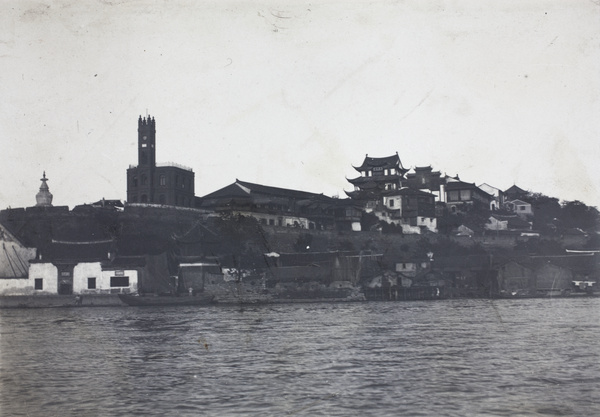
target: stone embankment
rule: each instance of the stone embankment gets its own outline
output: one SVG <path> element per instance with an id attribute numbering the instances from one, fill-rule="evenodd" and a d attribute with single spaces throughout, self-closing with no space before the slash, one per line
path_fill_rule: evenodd
<path id="1" fill-rule="evenodd" d="M 81 296 L 71 295 L 38 295 L 4 296 L 0 297 L 0 308 L 45 308 L 68 307 L 103 307 L 126 306 L 121 301 L 116 294 L 112 295 L 100 294 L 98 295 L 85 295 Z"/>

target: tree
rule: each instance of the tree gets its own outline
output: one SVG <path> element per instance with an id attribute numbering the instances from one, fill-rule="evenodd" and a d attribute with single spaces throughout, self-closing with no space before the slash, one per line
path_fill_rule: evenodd
<path id="1" fill-rule="evenodd" d="M 585 230 L 594 230 L 597 228 L 600 218 L 598 210 L 594 207 L 588 206 L 580 201 L 576 200 L 572 201 L 563 202 L 560 219 L 564 228 L 579 228 Z"/>
<path id="2" fill-rule="evenodd" d="M 561 217 L 561 206 L 558 199 L 553 197 L 550 197 L 540 193 L 531 193 L 523 199 L 532 205 L 533 213 L 533 228 L 542 232 L 548 233 L 554 230 L 556 226 L 556 221 Z"/>
<path id="3" fill-rule="evenodd" d="M 219 251 L 221 256 L 225 255 L 226 263 L 238 268 L 252 268 L 262 263 L 262 254 L 269 251 L 268 243 L 263 230 L 260 224 L 254 217 L 235 214 L 224 214 L 215 220 L 215 225 L 219 235 L 220 245 Z"/>
<path id="4" fill-rule="evenodd" d="M 378 225 L 379 227 L 379 220 L 375 214 L 371 213 L 364 212 L 362 213 L 361 222 L 361 230 L 366 231 L 374 230 Z"/>

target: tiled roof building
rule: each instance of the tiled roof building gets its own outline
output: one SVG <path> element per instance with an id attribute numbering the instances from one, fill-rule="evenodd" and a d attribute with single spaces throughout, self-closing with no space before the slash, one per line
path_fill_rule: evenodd
<path id="1" fill-rule="evenodd" d="M 361 175 L 358 177 L 348 180 L 354 187 L 354 191 L 346 191 L 346 194 L 353 199 L 362 201 L 375 200 L 381 199 L 381 197 L 391 191 L 402 188 L 402 181 L 408 169 L 404 168 L 397 153 L 395 155 L 384 157 L 372 157 L 366 156 L 362 164 L 358 167 L 354 167 Z"/>
<path id="2" fill-rule="evenodd" d="M 528 195 L 528 191 L 524 190 L 521 188 L 515 185 L 512 186 L 503 192 L 506 197 L 506 200 L 513 200 L 522 198 Z"/>
<path id="3" fill-rule="evenodd" d="M 247 182 L 236 179 L 234 183 L 195 200 L 197 208 L 213 210 L 217 212 L 233 212 L 254 217 L 265 225 L 324 229 L 322 228 L 338 227 L 342 224 L 347 223 L 349 228 L 352 223 L 360 222 L 360 208 L 352 201 L 348 199 L 336 199 L 320 194 L 297 190 L 269 186 Z"/>

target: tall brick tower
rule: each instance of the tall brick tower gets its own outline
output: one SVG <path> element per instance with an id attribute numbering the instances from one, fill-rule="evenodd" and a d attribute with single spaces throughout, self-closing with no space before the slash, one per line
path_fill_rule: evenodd
<path id="1" fill-rule="evenodd" d="M 138 164 L 129 166 L 127 173 L 127 203 L 155 204 L 188 207 L 194 207 L 195 202 L 194 191 L 194 173 L 192 169 L 175 163 L 156 164 L 156 130 L 155 119 L 148 115 L 144 119 L 140 116 L 138 120 Z"/>
<path id="2" fill-rule="evenodd" d="M 141 197 L 140 202 L 144 203 L 149 202 L 154 202 L 154 174 L 156 166 L 156 133 L 155 120 L 148 115 L 147 118 L 138 117 L 138 170 L 139 192 Z"/>

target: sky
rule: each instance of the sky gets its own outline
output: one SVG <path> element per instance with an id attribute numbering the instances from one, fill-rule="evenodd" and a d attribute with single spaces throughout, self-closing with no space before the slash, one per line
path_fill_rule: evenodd
<path id="1" fill-rule="evenodd" d="M 288 1 L 52 1 L 2 0 L 0 8 L 0 209 L 33 206 L 44 170 L 56 205 L 75 206 L 105 198 L 126 200 L 126 168 L 137 163 L 137 118 L 149 114 L 157 121 L 157 162 L 176 162 L 195 170 L 195 195 L 202 196 L 239 180 L 343 197 L 364 158 L 399 154 L 404 167 L 427 166 L 466 181 L 506 189 L 513 185 L 568 201 L 577 199 L 600 208 L 600 1 L 524 0 Z"/>

